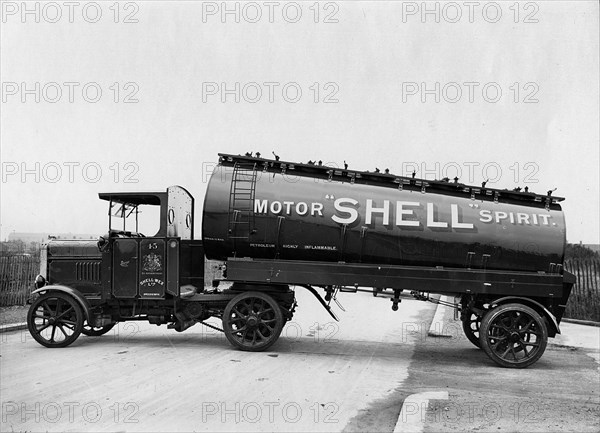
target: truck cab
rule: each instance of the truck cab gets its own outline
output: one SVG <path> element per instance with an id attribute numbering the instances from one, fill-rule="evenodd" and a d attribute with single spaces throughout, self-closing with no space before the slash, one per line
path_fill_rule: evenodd
<path id="1" fill-rule="evenodd" d="M 154 324 L 173 323 L 176 329 L 182 330 L 184 318 L 177 319 L 177 308 L 183 306 L 173 301 L 183 295 L 189 297 L 204 290 L 204 253 L 201 240 L 194 240 L 194 199 L 188 191 L 179 186 L 172 186 L 163 192 L 138 193 L 132 192 L 100 193 L 99 198 L 108 202 L 108 231 L 97 240 L 50 240 L 42 249 L 41 274 L 36 278 L 33 296 L 42 295 L 33 301 L 28 318 L 29 329 L 36 340 L 47 347 L 63 347 L 74 341 L 81 332 L 87 335 L 101 335 L 111 329 L 115 323 L 125 320 L 148 320 Z M 142 227 L 158 227 L 155 232 L 143 234 Z M 144 221 L 147 226 L 142 225 L 142 217 L 153 217 L 154 222 Z"/>
<path id="2" fill-rule="evenodd" d="M 101 236 L 98 242 L 98 249 L 101 253 L 101 274 L 105 276 L 102 280 L 104 300 L 110 298 L 147 300 L 154 299 L 165 299 L 169 296 L 179 296 L 181 286 L 193 286 L 201 290 L 204 285 L 204 255 L 201 241 L 194 241 L 194 199 L 188 191 L 179 186 L 171 186 L 165 192 L 145 193 L 100 193 L 99 198 L 109 202 L 109 230 L 107 235 Z M 147 206 L 158 207 L 160 224 L 156 233 L 145 235 L 140 230 L 140 215 Z"/>

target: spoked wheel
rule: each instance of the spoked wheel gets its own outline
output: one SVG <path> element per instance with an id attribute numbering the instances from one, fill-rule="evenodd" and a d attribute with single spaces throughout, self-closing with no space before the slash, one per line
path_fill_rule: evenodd
<path id="1" fill-rule="evenodd" d="M 462 322 L 463 331 L 470 342 L 477 347 L 481 349 L 479 338 L 479 334 L 481 321 L 481 317 L 475 313 L 471 311 L 467 311 L 465 318 Z"/>
<path id="2" fill-rule="evenodd" d="M 272 297 L 264 293 L 258 292 L 245 292 L 234 297 L 226 306 L 223 316 L 223 328 L 226 336 L 230 343 L 237 348 L 246 351 L 262 351 L 270 347 L 279 337 L 283 327 L 283 317 L 280 307 Z"/>
<path id="3" fill-rule="evenodd" d="M 535 363 L 543 354 L 547 345 L 548 333 L 545 321 L 535 310 L 522 304 L 512 303 L 499 306 L 489 311 L 483 318 L 480 329 L 480 342 L 481 346 L 489 357 L 498 364 L 504 367 L 523 368 Z"/>
<path id="4" fill-rule="evenodd" d="M 33 302 L 28 312 L 27 321 L 29 332 L 37 342 L 46 347 L 52 348 L 59 347 L 66 347 L 77 339 L 82 331 L 84 319 L 82 309 L 75 299 L 67 294 L 59 292 L 51 292 L 43 295 Z"/>
<path id="5" fill-rule="evenodd" d="M 87 336 L 100 336 L 105 334 L 111 330 L 115 325 L 115 323 L 113 323 L 108 325 L 97 327 L 93 327 L 86 322 L 88 321 L 86 321 L 83 326 L 82 331 L 83 334 Z"/>

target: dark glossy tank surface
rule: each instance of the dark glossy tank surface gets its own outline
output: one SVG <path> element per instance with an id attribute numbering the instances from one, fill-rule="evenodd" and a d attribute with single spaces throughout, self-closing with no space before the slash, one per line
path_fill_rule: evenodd
<path id="1" fill-rule="evenodd" d="M 211 177 L 205 198 L 203 220 L 203 240 L 207 258 L 221 260 L 234 257 L 430 266 L 525 271 L 549 271 L 553 264 L 562 264 L 565 244 L 565 223 L 562 210 L 554 198 L 505 192 L 490 194 L 490 190 L 402 178 L 389 175 L 331 170 L 328 178 L 315 168 L 286 164 L 265 162 L 263 172 L 261 159 L 255 163 L 256 170 L 249 169 L 251 161 L 244 162 L 245 170 L 236 170 L 241 164 L 221 158 L 221 164 Z"/>

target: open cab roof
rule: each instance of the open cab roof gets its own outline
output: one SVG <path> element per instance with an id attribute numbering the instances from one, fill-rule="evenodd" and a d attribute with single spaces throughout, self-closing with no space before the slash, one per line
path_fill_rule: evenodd
<path id="1" fill-rule="evenodd" d="M 99 198 L 108 201 L 136 206 L 141 205 L 156 205 L 160 206 L 162 201 L 167 197 L 167 193 L 163 192 L 156 192 L 150 193 L 146 192 L 142 193 L 134 192 L 125 192 L 123 193 L 99 193 Z"/>
<path id="2" fill-rule="evenodd" d="M 183 239 L 193 239 L 194 207 L 194 198 L 185 188 L 176 185 L 168 187 L 165 192 L 129 192 L 107 193 L 99 193 L 99 198 L 103 200 L 109 201 L 109 228 L 111 223 L 111 218 L 114 214 L 114 204 L 120 204 L 123 211 L 121 216 L 125 217 L 136 211 L 138 206 L 143 205 L 160 206 L 160 228 L 154 237 L 179 237 Z"/>

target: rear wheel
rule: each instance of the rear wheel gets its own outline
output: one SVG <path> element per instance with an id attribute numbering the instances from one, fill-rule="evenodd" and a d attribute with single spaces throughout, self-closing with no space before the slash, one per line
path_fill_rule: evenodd
<path id="1" fill-rule="evenodd" d="M 49 348 L 66 347 L 77 339 L 82 330 L 84 321 L 82 308 L 72 296 L 61 292 L 49 292 L 41 296 L 33 302 L 28 312 L 27 321 L 29 332 L 36 341 L 42 345 Z"/>
<path id="2" fill-rule="evenodd" d="M 482 319 L 479 335 L 481 347 L 492 360 L 503 367 L 516 368 L 524 368 L 536 362 L 543 354 L 547 345 L 548 333 L 545 321 L 535 310 L 523 304 L 511 303 L 512 304 L 501 305 L 487 312 Z"/>
<path id="3" fill-rule="evenodd" d="M 111 330 L 115 325 L 115 323 L 110 324 L 108 325 L 97 327 L 93 327 L 87 323 L 87 321 L 86 321 L 82 329 L 82 333 L 87 336 L 100 336 L 105 334 Z"/>
<path id="4" fill-rule="evenodd" d="M 237 348 L 246 351 L 261 351 L 267 349 L 276 342 L 283 328 L 283 315 L 277 302 L 269 295 L 259 292 L 245 292 L 234 297 L 226 306 L 223 316 L 223 328 L 226 336 L 230 343 Z"/>

